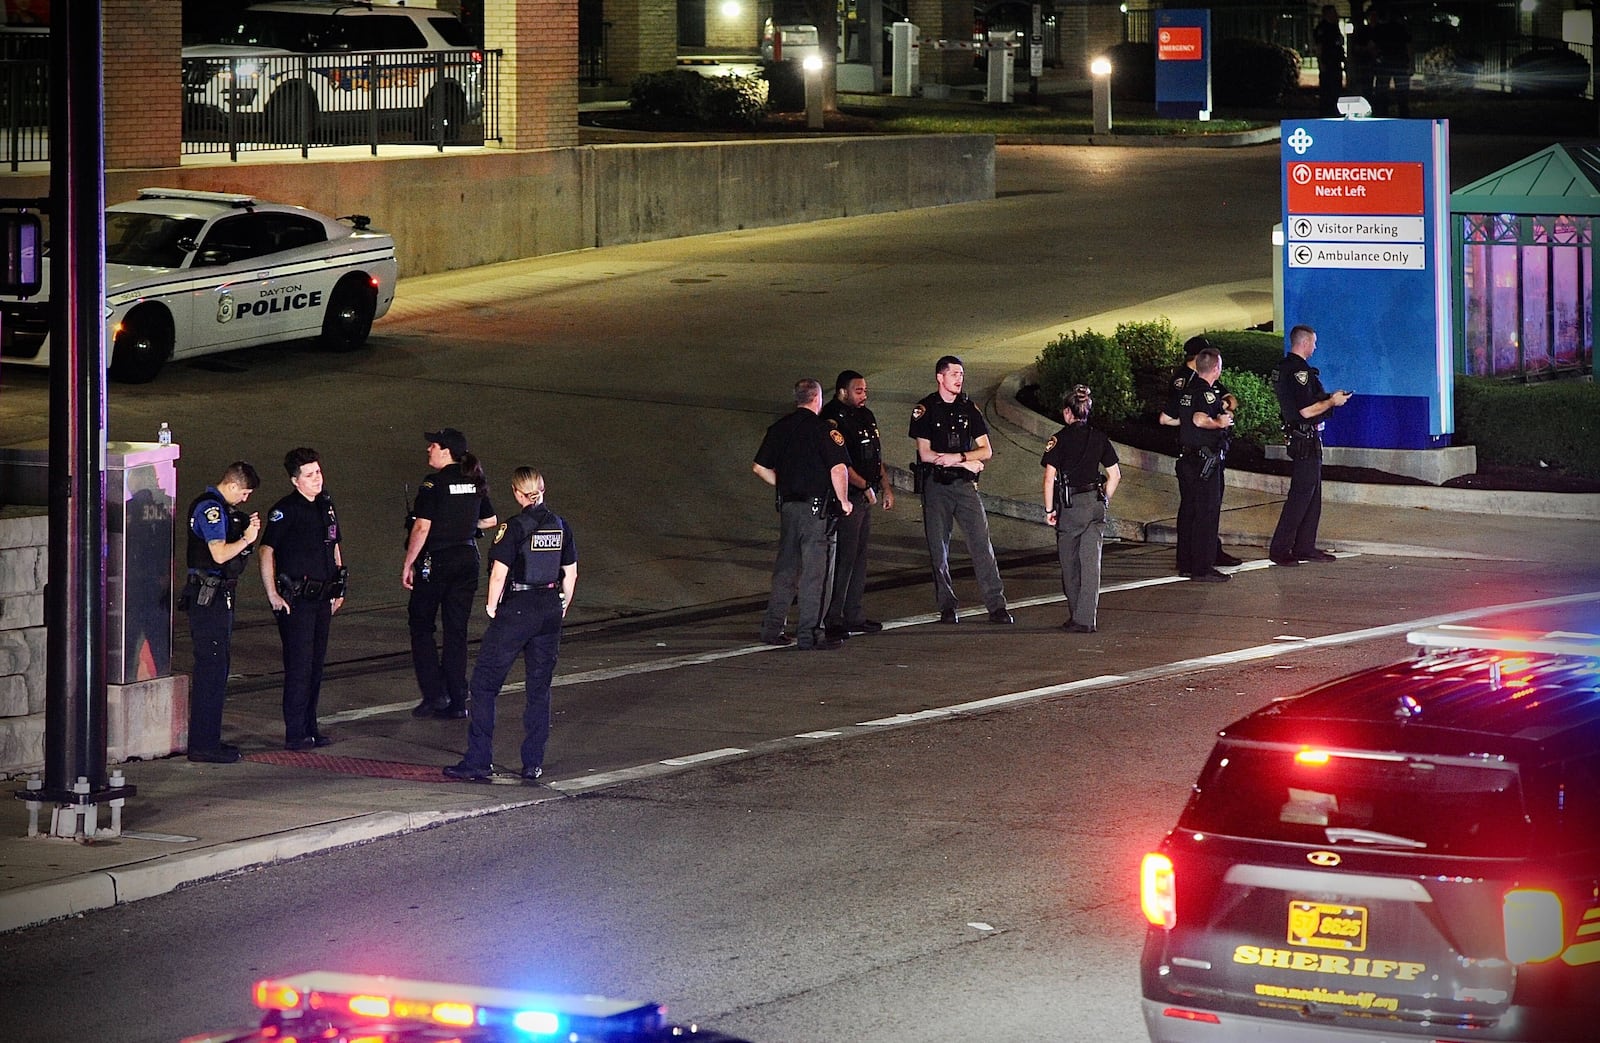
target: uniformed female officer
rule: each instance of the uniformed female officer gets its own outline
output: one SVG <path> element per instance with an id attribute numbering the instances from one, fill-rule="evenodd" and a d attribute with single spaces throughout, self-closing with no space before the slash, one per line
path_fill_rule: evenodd
<path id="1" fill-rule="evenodd" d="M 571 527 L 544 505 L 545 482 L 534 468 L 522 467 L 512 473 L 512 492 L 521 512 L 499 527 L 490 551 L 491 566 L 485 608 L 492 620 L 484 635 L 469 686 L 472 703 L 467 751 L 461 763 L 443 768 L 445 777 L 470 781 L 486 781 L 492 770 L 496 698 L 518 654 L 524 657 L 526 669 L 525 737 L 521 747 L 521 777 L 530 783 L 539 779 L 550 726 L 551 683 L 557 660 L 562 621 L 573 600 L 577 576 L 577 553 Z"/>

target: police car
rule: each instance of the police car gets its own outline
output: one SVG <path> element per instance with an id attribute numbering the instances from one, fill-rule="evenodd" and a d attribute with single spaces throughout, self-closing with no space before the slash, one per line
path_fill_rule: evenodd
<path id="1" fill-rule="evenodd" d="M 257 981 L 253 990 L 254 1004 L 264 1012 L 257 1026 L 210 1032 L 190 1037 L 182 1043 L 283 1043 L 294 1040 L 334 1043 L 533 1043 L 540 1040 L 567 1043 L 744 1043 L 739 1039 L 692 1025 L 673 1024 L 659 1004 L 590 996 L 567 996 L 323 971 Z"/>
<path id="2" fill-rule="evenodd" d="M 1152 1041 L 1565 1041 L 1594 1040 L 1600 1023 L 1600 636 L 1557 633 L 1537 636 L 1442 626 L 1408 635 L 1423 650 L 1418 659 L 1355 674 L 1263 708 L 1224 729 L 1173 832 L 1141 865 L 1141 899 L 1148 925 L 1141 966 L 1144 1020 Z"/>
<path id="3" fill-rule="evenodd" d="M 315 336 L 330 350 L 352 350 L 366 342 L 373 320 L 387 312 L 393 300 L 398 270 L 392 237 L 369 228 L 369 219 L 359 214 L 336 220 L 298 206 L 260 202 L 246 195 L 147 187 L 135 201 L 115 205 L 106 210 L 106 299 L 111 376 L 135 384 L 153 379 L 166 362 L 249 346 Z M 50 354 L 48 283 L 35 297 L 0 299 L 0 353 L 5 365 L 47 366 Z"/>
<path id="4" fill-rule="evenodd" d="M 338 140 L 340 131 L 364 132 L 374 116 L 409 130 L 408 140 L 461 142 L 484 108 L 484 53 L 453 13 L 428 7 L 320 0 L 283 0 L 248 5 L 218 41 L 183 48 L 183 71 L 186 94 L 185 128 L 223 130 L 231 119 L 236 133 L 289 144 Z"/>

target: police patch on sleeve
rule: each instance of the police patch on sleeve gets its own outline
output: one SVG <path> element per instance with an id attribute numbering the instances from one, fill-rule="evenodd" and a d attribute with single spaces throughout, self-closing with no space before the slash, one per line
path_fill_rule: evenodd
<path id="1" fill-rule="evenodd" d="M 1047 442 L 1044 452 L 1047 453 L 1054 449 L 1057 444 L 1057 438 L 1053 436 Z"/>
<path id="2" fill-rule="evenodd" d="M 431 477 L 424 480 L 419 486 L 419 490 L 432 488 L 434 484 Z"/>
<path id="3" fill-rule="evenodd" d="M 208 524 L 216 524 L 220 522 L 222 517 L 221 508 L 215 505 L 206 507 L 203 517 Z"/>
<path id="4" fill-rule="evenodd" d="M 1217 394 L 1213 391 L 1206 391 L 1204 394 L 1204 400 L 1207 405 L 1214 404 L 1217 400 Z"/>
<path id="5" fill-rule="evenodd" d="M 914 408 L 912 412 L 912 419 L 915 420 L 919 419 L 926 414 L 926 405 L 919 403 Z"/>
<path id="6" fill-rule="evenodd" d="M 831 440 L 838 446 L 843 447 L 845 444 L 845 439 L 842 433 L 836 427 L 829 432 Z"/>
<path id="7" fill-rule="evenodd" d="M 507 532 L 508 527 L 508 523 L 501 523 L 499 526 L 493 541 L 494 544 L 498 544 Z"/>
<path id="8" fill-rule="evenodd" d="M 274 509 L 269 516 L 269 522 L 274 522 L 282 520 L 284 516 L 284 512 L 280 509 Z"/>
<path id="9" fill-rule="evenodd" d="M 1294 380 L 1303 386 L 1308 384 L 1310 374 L 1309 371 L 1301 370 L 1294 373 Z"/>

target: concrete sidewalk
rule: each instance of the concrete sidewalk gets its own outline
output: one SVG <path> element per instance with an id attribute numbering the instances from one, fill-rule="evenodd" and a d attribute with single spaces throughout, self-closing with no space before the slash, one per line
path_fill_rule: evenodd
<path id="1" fill-rule="evenodd" d="M 181 756 L 139 763 L 129 769 L 139 792 L 118 836 L 87 842 L 28 836 L 28 807 L 22 799 L 0 798 L 0 932 L 165 893 L 185 883 L 302 855 L 551 800 L 618 781 L 683 769 L 689 758 L 554 780 L 547 786 L 458 784 L 439 778 L 440 751 L 396 728 L 328 752 L 254 752 L 236 766 L 193 764 Z M 1496 558 L 1512 552 L 1524 559 L 1570 560 L 1573 547 L 1600 545 L 1600 496 L 1543 496 L 1386 486 L 1336 488 L 1329 483 L 1322 524 L 1325 547 L 1368 554 Z M 1053 331 L 1037 331 L 971 355 L 969 384 L 986 403 L 998 452 L 981 483 L 990 513 L 1041 524 L 1039 454 L 1057 425 L 1016 405 L 1014 395 L 1030 356 Z M 1116 535 L 1123 539 L 1170 543 L 1178 499 L 1171 461 L 1122 448 L 1124 480 L 1113 505 Z M 1112 329 L 1118 321 L 1164 313 L 1184 333 L 1261 320 L 1271 294 L 1254 285 L 1209 288 L 1073 323 L 1076 328 Z M 1222 525 L 1223 540 L 1243 558 L 1261 558 L 1280 509 L 1284 479 L 1230 473 Z M 483 282 L 454 274 L 409 281 L 406 293 L 414 308 L 489 292 Z M 870 375 L 875 402 L 910 404 L 932 389 L 932 374 L 920 369 Z M 348 682 L 357 689 L 354 717 L 396 713 L 393 674 L 374 669 Z M 38 828 L 49 833 L 51 805 L 41 807 Z"/>

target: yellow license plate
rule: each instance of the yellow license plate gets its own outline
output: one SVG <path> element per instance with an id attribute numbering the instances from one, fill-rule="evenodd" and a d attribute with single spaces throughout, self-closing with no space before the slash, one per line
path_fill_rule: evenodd
<path id="1" fill-rule="evenodd" d="M 1287 942 L 1292 945 L 1356 952 L 1364 951 L 1367 944 L 1367 912 L 1366 908 L 1291 899 L 1288 911 Z"/>

